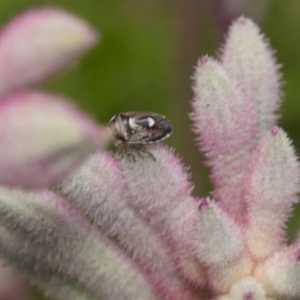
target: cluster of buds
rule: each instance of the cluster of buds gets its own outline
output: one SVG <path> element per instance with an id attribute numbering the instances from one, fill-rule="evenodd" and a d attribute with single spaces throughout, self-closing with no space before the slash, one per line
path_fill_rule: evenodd
<path id="1" fill-rule="evenodd" d="M 300 243 L 296 240 L 291 246 L 286 244 L 285 223 L 291 212 L 300 188 L 300 166 L 286 133 L 276 125 L 278 108 L 281 102 L 280 76 L 272 51 L 252 21 L 242 16 L 232 24 L 218 60 L 205 56 L 199 60 L 194 78 L 193 123 L 200 149 L 206 156 L 214 189 L 210 198 L 196 199 L 191 193 L 193 187 L 186 169 L 174 152 L 162 145 L 150 145 L 148 151 L 155 157 L 136 156 L 134 161 L 126 157 L 117 160 L 112 153 L 103 150 L 109 139 L 109 129 L 96 124 L 66 100 L 31 88 L 35 84 L 70 65 L 97 41 L 97 35 L 85 22 L 61 10 L 46 8 L 26 12 L 7 25 L 0 35 L 0 256 L 53 300 L 135 300 L 194 300 L 207 299 L 207 291 L 214 300 L 258 300 L 300 297 Z"/>

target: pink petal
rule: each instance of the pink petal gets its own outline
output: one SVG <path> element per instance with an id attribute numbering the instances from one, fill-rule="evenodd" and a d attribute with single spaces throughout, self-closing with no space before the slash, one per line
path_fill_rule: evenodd
<path id="1" fill-rule="evenodd" d="M 213 196 L 230 213 L 238 220 L 242 220 L 244 208 L 242 201 L 242 194 L 241 184 L 243 180 L 243 174 L 246 168 L 251 152 L 255 145 L 256 127 L 253 108 L 249 102 L 240 92 L 226 73 L 220 63 L 208 57 L 204 57 L 200 61 L 196 69 L 194 80 L 194 86 L 195 98 L 193 102 L 193 112 L 194 127 L 201 149 L 208 159 L 208 165 L 212 168 L 211 178 L 215 188 Z"/>
<path id="2" fill-rule="evenodd" d="M 253 155 L 249 170 L 245 180 L 245 198 L 247 202 L 248 223 L 247 230 L 247 242 L 250 252 L 257 258 L 263 258 L 282 245 L 286 243 L 285 223 L 291 212 L 293 203 L 297 202 L 297 194 L 300 190 L 300 167 L 298 161 L 291 143 L 286 134 L 283 130 L 277 127 L 273 127 L 261 141 Z"/>
<path id="3" fill-rule="evenodd" d="M 147 271 L 149 278 L 157 289 L 160 295 L 164 298 L 178 300 L 187 300 L 196 299 L 190 288 L 183 280 L 179 274 L 173 261 L 168 245 L 163 241 L 161 236 L 136 210 L 129 206 L 129 202 L 126 196 L 126 186 L 120 165 L 109 153 L 99 151 L 94 154 L 64 182 L 59 191 L 68 198 L 72 205 L 76 207 L 104 231 L 107 235 L 112 236 L 116 239 L 143 269 Z"/>
<path id="4" fill-rule="evenodd" d="M 30 10 L 20 15 L 14 19 L 4 28 L 0 34 L 0 95 L 5 94 L 15 89 L 39 82 L 72 64 L 90 48 L 97 40 L 97 36 L 94 30 L 84 21 L 68 13 L 58 9 L 52 8 L 43 8 Z"/>
<path id="5" fill-rule="evenodd" d="M 290 299 L 290 297 L 294 297 L 298 299 L 300 295 L 300 250 L 299 246 L 295 247 L 286 247 L 279 251 L 275 253 L 260 264 L 257 268 L 255 274 L 258 279 L 268 288 L 268 293 L 273 296 L 274 294 L 276 299 L 280 299 L 284 296 Z"/>
<path id="6" fill-rule="evenodd" d="M 221 60 L 225 69 L 233 81 L 237 83 L 246 99 L 255 105 L 257 115 L 256 117 L 259 128 L 259 137 L 262 137 L 272 126 L 276 124 L 277 118 L 276 113 L 281 103 L 281 93 L 280 89 L 281 83 L 281 76 L 278 71 L 279 67 L 276 63 L 273 52 L 264 37 L 255 23 L 245 17 L 241 17 L 235 21 L 231 27 L 224 46 Z"/>
<path id="7" fill-rule="evenodd" d="M 24 188 L 40 188 L 55 184 L 59 182 L 91 153 L 93 149 L 104 146 L 108 139 L 108 131 L 100 128 L 95 124 L 86 116 L 77 111 L 72 105 L 64 102 L 60 98 L 40 92 L 22 92 L 3 98 L 0 102 L 0 140 L 1 144 L 0 153 L 0 183 L 12 186 L 16 186 Z"/>
<path id="8" fill-rule="evenodd" d="M 166 238 L 172 248 L 172 252 L 177 261 L 178 267 L 184 276 L 195 285 L 203 285 L 204 280 L 202 267 L 195 257 L 195 250 L 194 239 L 195 241 L 198 214 L 197 203 L 195 199 L 190 196 L 192 187 L 185 168 L 177 157 L 167 148 L 160 145 L 152 145 L 147 148 L 155 158 L 155 162 L 150 156 L 141 157 L 136 153 L 135 163 L 130 159 L 123 159 L 122 162 L 126 182 L 129 190 L 129 194 L 131 205 L 141 212 Z"/>
<path id="9" fill-rule="evenodd" d="M 225 266 L 240 256 L 243 250 L 244 246 L 241 229 L 215 202 L 208 199 L 202 199 L 199 205 L 199 216 L 197 236 L 196 239 L 197 255 L 200 261 L 205 263 L 210 268 L 215 268 L 219 266 Z"/>

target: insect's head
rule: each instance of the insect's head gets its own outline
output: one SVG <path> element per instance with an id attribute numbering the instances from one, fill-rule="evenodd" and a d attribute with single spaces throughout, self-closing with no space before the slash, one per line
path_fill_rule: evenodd
<path id="1" fill-rule="evenodd" d="M 112 134 L 113 139 L 115 144 L 126 143 L 126 142 L 128 138 L 128 121 L 126 118 L 122 117 L 122 115 L 123 114 L 119 113 L 112 117 L 112 118 L 109 123 L 109 124 Z"/>

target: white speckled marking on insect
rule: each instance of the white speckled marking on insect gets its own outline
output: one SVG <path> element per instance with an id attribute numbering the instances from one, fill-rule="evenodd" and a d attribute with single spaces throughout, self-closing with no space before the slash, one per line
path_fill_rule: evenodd
<path id="1" fill-rule="evenodd" d="M 148 126 L 151 127 L 155 124 L 155 121 L 150 117 L 147 118 L 148 124 Z"/>
<path id="2" fill-rule="evenodd" d="M 129 125 L 132 130 L 135 126 L 135 123 L 133 118 L 130 117 L 128 123 L 129 121 Z"/>

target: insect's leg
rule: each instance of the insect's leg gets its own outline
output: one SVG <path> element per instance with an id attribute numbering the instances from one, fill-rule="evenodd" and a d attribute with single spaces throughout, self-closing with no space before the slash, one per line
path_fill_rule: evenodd
<path id="1" fill-rule="evenodd" d="M 148 156 L 152 156 L 151 157 L 155 162 L 156 160 L 156 159 L 151 152 L 147 151 L 145 147 L 142 145 L 141 144 L 138 148 L 139 151 L 148 155 Z"/>
<path id="2" fill-rule="evenodd" d="M 132 157 L 134 162 L 135 162 L 135 158 L 134 154 L 131 154 L 133 153 L 129 150 L 131 150 L 129 145 L 127 143 L 126 146 L 126 152 L 128 156 L 128 157 Z"/>
<path id="3" fill-rule="evenodd" d="M 122 144 L 118 144 L 117 147 L 117 155 L 121 157 L 122 159 L 124 155 L 124 146 Z"/>

